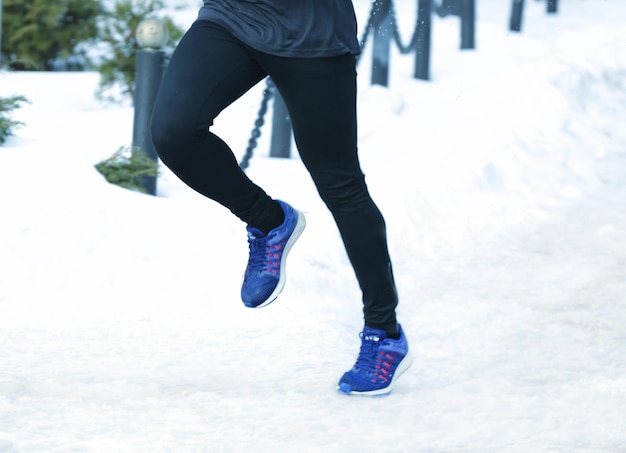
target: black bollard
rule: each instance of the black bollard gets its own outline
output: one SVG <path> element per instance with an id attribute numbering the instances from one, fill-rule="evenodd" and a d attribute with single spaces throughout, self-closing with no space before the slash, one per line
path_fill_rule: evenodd
<path id="1" fill-rule="evenodd" d="M 557 13 L 558 9 L 558 0 L 547 0 L 547 12 L 552 14 L 553 13 Z"/>
<path id="2" fill-rule="evenodd" d="M 153 160 L 157 161 L 157 154 L 154 148 L 151 138 L 150 125 L 152 113 L 157 93 L 163 76 L 165 56 L 164 52 L 156 50 L 141 50 L 137 52 L 134 101 L 133 142 L 132 153 L 142 152 Z M 150 176 L 142 176 L 142 184 L 148 194 L 156 195 L 156 177 Z"/>
<path id="3" fill-rule="evenodd" d="M 462 0 L 441 0 L 440 4 L 435 8 L 435 11 L 438 16 L 443 18 L 444 17 L 456 15 L 460 16 L 461 14 L 459 2 Z"/>
<path id="4" fill-rule="evenodd" d="M 3 9 L 2 0 L 0 0 L 0 66 L 2 62 L 2 56 L 1 52 L 2 44 L 2 13 Z"/>
<path id="5" fill-rule="evenodd" d="M 271 141 L 270 146 L 270 157 L 289 158 L 290 156 L 292 136 L 292 129 L 289 114 L 283 99 L 278 90 L 274 87 L 273 113 Z"/>
<path id="6" fill-rule="evenodd" d="M 141 21 L 136 30 L 136 37 L 138 44 L 143 48 L 136 54 L 134 102 L 133 139 L 132 153 L 142 152 L 150 158 L 157 162 L 157 155 L 152 142 L 150 130 L 151 116 L 164 71 L 166 58 L 164 51 L 158 50 L 165 45 L 169 38 L 169 32 L 164 22 L 159 19 L 153 18 Z M 156 177 L 142 176 L 142 184 L 147 193 L 152 195 L 156 195 Z"/>
<path id="7" fill-rule="evenodd" d="M 418 8 L 416 34 L 417 32 L 416 54 L 414 72 L 414 78 L 424 80 L 430 80 L 430 59 L 431 37 L 432 1 L 433 0 L 418 0 Z"/>
<path id="8" fill-rule="evenodd" d="M 524 4 L 524 0 L 513 0 L 510 21 L 509 30 L 518 32 L 521 31 L 522 24 L 522 20 Z"/>
<path id="9" fill-rule="evenodd" d="M 461 0 L 460 12 L 461 18 L 461 49 L 475 49 L 475 0 Z"/>
<path id="10" fill-rule="evenodd" d="M 388 86 L 391 40 L 393 33 L 393 26 L 391 14 L 391 0 L 375 0 L 373 7 L 375 10 L 372 16 L 372 26 L 374 31 L 373 46 L 373 60 L 371 78 L 371 85 L 377 85 Z"/>

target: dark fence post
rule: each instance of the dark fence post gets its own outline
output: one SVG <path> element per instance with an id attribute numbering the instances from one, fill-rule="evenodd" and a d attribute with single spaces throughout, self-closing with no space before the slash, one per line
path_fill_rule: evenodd
<path id="1" fill-rule="evenodd" d="M 414 78 L 424 80 L 430 80 L 430 56 L 431 40 L 432 6 L 432 0 L 418 0 L 417 5 L 417 24 L 416 31 L 417 35 L 416 48 L 416 56 L 414 70 Z"/>
<path id="2" fill-rule="evenodd" d="M 547 12 L 550 13 L 557 13 L 558 9 L 558 0 L 547 0 Z"/>
<path id="3" fill-rule="evenodd" d="M 165 64 L 165 53 L 159 49 L 167 42 L 169 35 L 165 24 L 157 19 L 146 19 L 139 24 L 136 33 L 137 42 L 143 48 L 138 51 L 136 59 L 135 87 L 134 96 L 133 146 L 131 153 L 142 152 L 152 159 L 157 160 L 157 155 L 151 139 L 150 125 L 153 108 L 162 78 Z M 148 194 L 156 195 L 156 177 L 143 176 L 142 184 Z"/>
<path id="4" fill-rule="evenodd" d="M 524 0 L 513 0 L 510 21 L 509 30 L 518 32 L 521 31 L 523 11 L 524 5 Z"/>
<path id="5" fill-rule="evenodd" d="M 461 15 L 461 49 L 475 49 L 475 0 L 461 0 L 461 7 L 460 11 Z"/>
<path id="6" fill-rule="evenodd" d="M 374 31 L 373 44 L 373 59 L 371 77 L 371 84 L 375 84 L 384 86 L 388 86 L 390 55 L 390 47 L 393 34 L 393 26 L 391 14 L 391 0 L 375 0 L 373 7 L 375 9 L 372 15 L 372 26 Z"/>
<path id="7" fill-rule="evenodd" d="M 0 0 L 0 65 L 2 62 L 2 56 L 1 52 L 2 44 L 2 9 L 3 7 L 2 2 L 3 4 L 2 0 Z"/>
<path id="8" fill-rule="evenodd" d="M 282 97 L 275 86 L 274 88 L 273 111 L 272 129 L 270 149 L 270 157 L 289 158 L 290 154 L 292 137 L 292 130 L 290 118 L 286 106 Z"/>
<path id="9" fill-rule="evenodd" d="M 459 0 L 441 0 L 435 9 L 435 11 L 439 17 L 446 17 L 450 15 L 461 15 L 459 4 Z"/>

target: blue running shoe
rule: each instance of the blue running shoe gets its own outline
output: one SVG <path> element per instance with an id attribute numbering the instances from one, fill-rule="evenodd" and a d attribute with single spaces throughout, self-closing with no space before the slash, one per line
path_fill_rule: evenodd
<path id="1" fill-rule="evenodd" d="M 286 280 L 286 272 L 285 265 L 287 256 L 291 248 L 303 231 L 306 223 L 304 215 L 283 201 L 277 200 L 285 214 L 285 219 L 282 225 L 270 231 L 267 236 L 255 228 L 247 227 L 250 254 L 241 290 L 241 297 L 244 304 L 248 307 L 257 308 L 265 306 L 274 301 L 283 290 Z"/>
<path id="2" fill-rule="evenodd" d="M 412 363 L 412 358 L 409 353 L 408 343 L 405 334 L 399 324 L 400 339 L 396 340 L 386 337 L 386 331 L 371 328 L 366 326 L 360 335 L 362 341 L 359 355 L 353 368 L 345 373 L 340 380 L 338 386 L 339 391 L 348 394 L 374 396 L 382 396 L 391 393 L 393 384 L 399 376 L 409 368 Z"/>

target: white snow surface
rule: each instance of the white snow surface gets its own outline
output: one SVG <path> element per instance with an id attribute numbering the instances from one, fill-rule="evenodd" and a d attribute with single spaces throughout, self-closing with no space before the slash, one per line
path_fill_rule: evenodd
<path id="1" fill-rule="evenodd" d="M 0 73 L 0 95 L 23 94 L 31 101 L 12 115 L 24 123 L 0 150 L 0 452 L 352 452 L 626 452 L 626 53 L 626 3 L 622 0 L 561 0 L 559 14 L 547 15 L 544 2 L 527 1 L 522 33 L 508 32 L 510 1 L 478 0 L 477 50 L 460 51 L 459 18 L 433 19 L 432 81 L 412 79 L 413 57 L 393 52 L 389 88 L 369 85 L 371 55 L 368 47 L 359 66 L 360 156 L 370 189 L 387 220 L 390 248 L 401 300 L 398 312 L 416 360 L 388 398 L 355 398 L 336 393 L 337 380 L 356 358 L 362 324 L 360 293 L 333 222 L 295 152 L 292 159 L 268 158 L 269 126 L 265 126 L 248 174 L 273 196 L 286 200 L 306 213 L 308 227 L 290 255 L 287 288 L 273 305 L 256 311 L 243 307 L 238 292 L 247 256 L 244 225 L 223 208 L 193 192 L 163 168 L 157 198 L 108 185 L 93 165 L 131 141 L 133 111 L 128 105 L 103 104 L 94 99 L 97 73 Z M 214 129 L 243 156 L 265 84 L 260 84 L 219 116 Z M 415 15 L 415 1 L 395 1 L 404 38 L 408 40 Z M 194 18 L 198 2 L 186 2 L 190 8 L 175 11 L 185 28 Z M 355 1 L 361 26 L 369 11 L 369 1 Z"/>

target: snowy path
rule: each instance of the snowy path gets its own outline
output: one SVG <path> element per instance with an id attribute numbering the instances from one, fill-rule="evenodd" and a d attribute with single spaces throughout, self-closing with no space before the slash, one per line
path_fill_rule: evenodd
<path id="1" fill-rule="evenodd" d="M 0 379 L 0 449 L 3 453 L 87 451 L 350 451 L 394 447 L 394 451 L 508 451 L 617 452 L 626 449 L 626 433 L 623 427 L 626 403 L 626 300 L 626 198 L 622 189 L 597 193 L 569 207 L 554 210 L 545 220 L 508 231 L 505 235 L 474 244 L 471 252 L 444 257 L 422 276 L 421 294 L 405 295 L 416 362 L 387 399 L 354 399 L 334 393 L 332 386 L 346 358 L 326 353 L 338 334 L 328 331 L 328 342 L 316 334 L 291 337 L 305 351 L 303 356 L 279 352 L 285 336 L 305 331 L 306 321 L 295 319 L 289 326 L 277 326 L 268 337 L 267 326 L 247 329 L 234 337 L 210 335 L 205 324 L 210 317 L 210 307 L 202 319 L 192 319 L 198 311 L 143 319 L 130 317 L 120 306 L 96 320 L 32 325 L 2 323 L 0 360 L 4 371 Z M 220 315 L 220 323 L 241 321 L 239 311 Z M 292 316 L 299 310 L 287 307 L 268 316 Z M 324 353 L 320 359 L 311 360 L 310 353 Z"/>
<path id="2" fill-rule="evenodd" d="M 626 432 L 623 425 L 626 403 L 626 337 L 623 327 L 626 321 L 626 198 L 623 190 L 620 195 L 600 194 L 562 212 L 556 212 L 554 219 L 519 232 L 498 243 L 485 244 L 466 263 L 450 262 L 454 271 L 449 290 L 442 295 L 440 286 L 435 288 L 422 318 L 429 323 L 420 327 L 419 350 L 423 355 L 415 387 L 428 431 L 441 427 L 442 419 L 450 432 L 467 434 L 454 442 L 439 440 L 442 451 L 451 448 L 462 451 L 623 451 L 626 447 Z M 425 443 L 426 451 L 433 446 Z"/>

